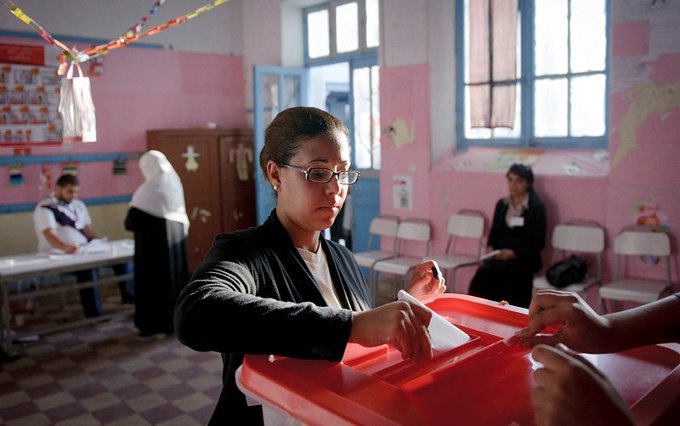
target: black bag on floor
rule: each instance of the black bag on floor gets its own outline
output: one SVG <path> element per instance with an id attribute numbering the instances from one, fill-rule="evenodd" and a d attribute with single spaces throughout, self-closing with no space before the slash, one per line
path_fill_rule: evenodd
<path id="1" fill-rule="evenodd" d="M 586 276 L 588 266 L 583 258 L 575 255 L 572 255 L 552 265 L 547 271 L 546 278 L 549 283 L 554 286 L 560 288 L 573 284 L 581 282 Z"/>

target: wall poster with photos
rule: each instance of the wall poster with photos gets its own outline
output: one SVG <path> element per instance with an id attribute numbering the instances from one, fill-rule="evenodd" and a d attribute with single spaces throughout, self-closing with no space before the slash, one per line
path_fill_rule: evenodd
<path id="1" fill-rule="evenodd" d="M 60 144 L 62 139 L 62 126 L 61 117 L 58 112 L 60 97 L 61 78 L 57 75 L 57 67 L 46 66 L 0 63 L 0 146 L 38 145 L 43 144 L 49 145 Z"/>

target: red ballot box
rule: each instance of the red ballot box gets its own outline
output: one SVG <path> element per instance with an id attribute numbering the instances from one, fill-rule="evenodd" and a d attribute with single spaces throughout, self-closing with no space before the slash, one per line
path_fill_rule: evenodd
<path id="1" fill-rule="evenodd" d="M 535 367 L 528 348 L 504 340 L 527 323 L 527 310 L 460 294 L 441 294 L 425 301 L 428 306 L 471 336 L 470 341 L 422 362 L 402 360 L 400 353 L 388 345 L 369 348 L 350 343 L 341 362 L 317 361 L 259 355 L 247 355 L 237 377 L 240 388 L 250 397 L 261 403 L 267 410 L 307 424 L 340 425 L 356 424 L 375 425 L 453 425 L 529 425 L 534 423 L 530 394 L 533 384 L 532 373 Z M 589 360 L 609 378 L 628 403 L 640 424 L 650 424 L 665 416 L 676 415 L 680 401 L 680 345 L 654 345 L 615 354 L 585 355 Z"/>

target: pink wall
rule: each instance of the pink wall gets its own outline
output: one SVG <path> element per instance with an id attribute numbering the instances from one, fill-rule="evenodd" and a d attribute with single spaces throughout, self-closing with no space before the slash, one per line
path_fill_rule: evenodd
<path id="1" fill-rule="evenodd" d="M 613 40 L 611 68 L 609 164 L 589 176 L 568 176 L 559 169 L 546 173 L 538 173 L 536 187 L 547 205 L 549 242 L 552 227 L 557 223 L 575 218 L 594 220 L 603 225 L 607 232 L 605 274 L 610 277 L 614 260 L 612 252 L 613 239 L 621 228 L 635 222 L 640 204 L 648 200 L 658 208 L 656 218 L 670 229 L 673 255 L 672 271 L 675 288 L 679 290 L 677 230 L 680 226 L 680 198 L 678 194 L 680 173 L 680 43 L 666 43 L 661 47 L 654 44 L 650 31 L 659 39 L 658 17 L 648 16 L 647 20 L 622 20 L 613 24 Z M 444 251 L 446 243 L 446 221 L 449 215 L 463 208 L 482 210 L 490 222 L 496 200 L 507 193 L 503 172 L 461 171 L 452 168 L 430 167 L 429 148 L 430 93 L 428 64 L 415 64 L 381 69 L 381 126 L 386 129 L 399 117 L 412 124 L 416 136 L 412 144 L 399 148 L 384 130 L 382 139 L 383 165 L 381 172 L 381 212 L 395 214 L 403 218 L 415 216 L 430 218 L 434 229 L 433 248 L 435 252 Z M 392 198 L 392 177 L 395 173 L 412 175 L 414 180 L 414 206 L 412 210 L 394 208 Z M 457 291 L 466 291 L 473 271 L 467 270 L 458 275 Z M 660 267 L 636 266 L 638 271 L 663 276 Z M 676 29 L 680 22 L 680 9 L 676 8 L 664 20 L 672 19 Z M 632 29 L 636 34 L 634 44 L 626 45 Z M 546 265 L 552 253 L 548 249 L 543 254 Z M 631 69 L 640 70 L 640 75 L 631 77 Z"/>
<path id="2" fill-rule="evenodd" d="M 380 185 L 381 213 L 399 215 L 405 217 L 427 218 L 430 214 L 429 167 L 430 149 L 429 68 L 427 64 L 382 69 L 380 74 L 381 120 L 383 132 L 383 140 L 381 144 L 381 156 L 382 160 Z M 396 175 L 408 175 L 413 177 L 413 190 L 412 209 L 405 211 L 393 207 L 393 197 L 392 178 Z M 423 253 L 424 246 L 416 244 L 412 247 L 408 246 L 404 248 L 414 254 Z"/>
<path id="3" fill-rule="evenodd" d="M 98 142 L 86 144 L 76 143 L 69 146 L 32 148 L 32 155 L 50 155 L 78 153 L 138 152 L 146 149 L 146 129 L 201 127 L 212 121 L 222 127 L 246 127 L 244 92 L 243 56 L 238 55 L 226 55 L 137 48 L 129 46 L 112 52 L 104 57 L 104 75 L 91 78 L 93 100 L 96 108 Z M 81 197 L 96 197 L 132 193 L 143 179 L 135 161 L 128 161 L 126 176 L 112 175 L 112 162 L 80 163 L 78 173 L 81 180 Z M 20 186 L 9 186 L 9 168 L 0 166 L 0 191 L 2 204 L 34 202 L 41 197 L 39 190 L 39 166 L 26 164 L 23 168 L 24 184 Z M 50 169 L 53 180 L 61 173 L 61 164 L 51 164 Z M 30 40 L 0 38 L 0 42 L 15 42 L 30 45 Z M 12 155 L 12 148 L 0 148 L 0 156 Z"/>

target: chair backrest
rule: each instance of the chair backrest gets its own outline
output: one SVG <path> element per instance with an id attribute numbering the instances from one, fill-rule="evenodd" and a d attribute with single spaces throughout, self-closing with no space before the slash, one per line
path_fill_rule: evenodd
<path id="1" fill-rule="evenodd" d="M 429 221 L 422 219 L 407 219 L 399 224 L 397 237 L 403 240 L 411 240 L 425 242 L 429 241 L 431 230 Z"/>
<path id="2" fill-rule="evenodd" d="M 454 214 L 450 216 L 447 227 L 447 230 L 450 235 L 461 237 L 474 238 L 481 238 L 484 230 L 484 219 L 483 215 L 466 211 Z"/>
<path id="3" fill-rule="evenodd" d="M 380 215 L 373 218 L 369 226 L 369 238 L 367 244 L 367 250 L 371 250 L 373 246 L 373 238 L 376 236 L 393 237 L 394 239 L 391 250 L 394 254 L 396 250 L 396 245 L 399 222 L 400 222 L 398 216 L 384 215 Z"/>
<path id="4" fill-rule="evenodd" d="M 398 251 L 401 252 L 403 248 L 403 243 L 406 241 L 414 241 L 426 243 L 426 255 L 429 254 L 429 246 L 431 234 L 431 228 L 430 223 L 427 219 L 408 218 L 399 223 L 397 236 L 399 243 Z"/>
<path id="5" fill-rule="evenodd" d="M 369 231 L 371 234 L 383 236 L 388 237 L 396 237 L 398 229 L 399 223 L 399 218 L 395 216 L 390 216 L 382 215 L 374 218 L 371 222 L 369 227 Z"/>
<path id="6" fill-rule="evenodd" d="M 589 221 L 577 220 L 573 220 L 568 222 L 556 225 L 553 231 L 551 242 L 552 247 L 556 250 L 553 254 L 553 263 L 560 259 L 558 252 L 565 254 L 569 252 L 587 253 L 595 255 L 595 265 L 594 276 L 601 281 L 603 277 L 603 256 L 605 244 L 605 231 L 598 223 Z"/>
<path id="7" fill-rule="evenodd" d="M 643 230 L 628 230 L 624 229 L 616 238 L 614 242 L 614 253 L 622 255 L 641 255 L 666 256 L 670 256 L 670 240 L 667 234 L 663 232 L 654 232 Z"/>
<path id="8" fill-rule="evenodd" d="M 449 235 L 445 252 L 449 255 L 453 248 L 457 238 L 470 238 L 479 240 L 477 246 L 477 256 L 481 255 L 481 240 L 484 230 L 484 217 L 483 213 L 475 210 L 462 210 L 457 213 L 450 216 L 447 226 L 447 231 Z"/>
<path id="9" fill-rule="evenodd" d="M 553 248 L 561 250 L 590 253 L 600 253 L 604 250 L 605 240 L 605 233 L 603 228 L 598 225 L 589 226 L 565 223 L 567 224 L 559 224 L 554 228 L 552 238 L 552 244 Z"/>
<path id="10" fill-rule="evenodd" d="M 615 239 L 614 244 L 614 253 L 616 254 L 615 277 L 617 280 L 621 275 L 624 266 L 622 260 L 622 256 L 654 256 L 663 258 L 665 266 L 666 276 L 665 280 L 670 286 L 672 281 L 670 255 L 671 251 L 669 235 L 664 232 L 656 232 L 644 227 L 634 226 L 630 226 L 623 229 Z"/>

